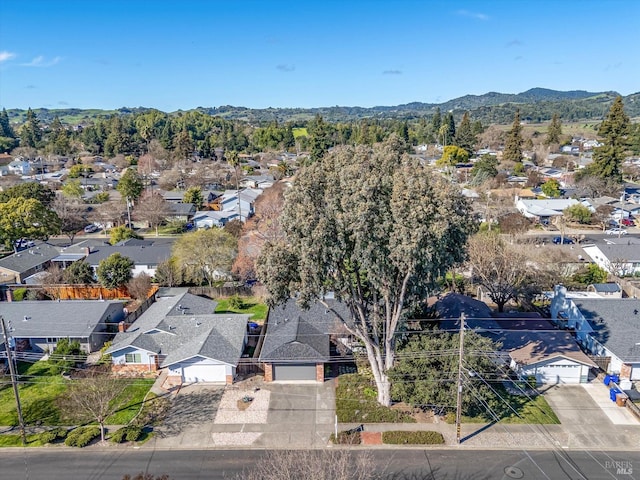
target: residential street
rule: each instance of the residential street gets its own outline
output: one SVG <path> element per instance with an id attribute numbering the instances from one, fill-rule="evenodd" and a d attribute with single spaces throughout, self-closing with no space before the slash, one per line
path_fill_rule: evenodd
<path id="1" fill-rule="evenodd" d="M 417 449 L 392 449 L 372 450 L 376 472 L 384 472 L 385 478 L 396 480 L 499 480 L 503 479 L 550 480 L 575 479 L 590 480 L 637 479 L 640 466 L 640 452 L 565 451 L 558 449 L 550 452 L 498 451 L 479 450 L 463 451 L 455 449 Z M 103 449 L 69 450 L 65 449 L 0 449 L 1 479 L 6 480 L 60 479 L 71 480 L 120 480 L 124 474 L 134 475 L 142 471 L 155 475 L 168 474 L 171 480 L 206 480 L 231 479 L 256 463 L 266 452 L 255 450 L 138 450 L 114 447 Z"/>

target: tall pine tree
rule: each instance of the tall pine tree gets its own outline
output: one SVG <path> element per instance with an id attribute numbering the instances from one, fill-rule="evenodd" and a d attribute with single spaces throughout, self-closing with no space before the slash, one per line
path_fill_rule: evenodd
<path id="1" fill-rule="evenodd" d="M 473 132 L 468 112 L 465 112 L 460 123 L 456 133 L 455 140 L 455 145 L 465 150 L 469 155 L 473 154 L 477 140 L 476 136 Z"/>
<path id="2" fill-rule="evenodd" d="M 603 140 L 604 145 L 595 149 L 593 155 L 593 162 L 588 169 L 588 174 L 604 179 L 612 179 L 617 182 L 622 182 L 622 177 L 621 166 L 625 156 L 625 150 L 628 145 L 628 137 L 630 130 L 630 119 L 625 113 L 622 99 L 619 95 L 615 100 L 606 117 L 600 125 L 598 134 Z"/>
<path id="3" fill-rule="evenodd" d="M 546 137 L 545 142 L 546 145 L 556 144 L 560 144 L 560 138 L 562 134 L 562 124 L 557 114 L 554 114 L 552 118 L 551 122 L 548 128 Z"/>
<path id="4" fill-rule="evenodd" d="M 520 117 L 519 110 L 516 110 L 514 121 L 511 129 L 507 133 L 504 151 L 502 156 L 503 161 L 521 162 L 522 158 L 522 147 L 523 145 L 522 128 L 520 121 Z"/>

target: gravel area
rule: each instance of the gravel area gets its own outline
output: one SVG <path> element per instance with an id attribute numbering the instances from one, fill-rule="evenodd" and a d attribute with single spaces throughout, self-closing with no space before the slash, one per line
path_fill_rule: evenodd
<path id="1" fill-rule="evenodd" d="M 251 390 L 243 390 L 227 389 L 223 395 L 218 408 L 214 422 L 216 424 L 241 424 L 245 423 L 256 424 L 266 424 L 269 406 L 270 394 L 269 390 L 261 389 L 257 391 Z M 238 401 L 247 396 L 252 398 L 251 404 L 246 409 L 242 410 L 238 408 Z"/>

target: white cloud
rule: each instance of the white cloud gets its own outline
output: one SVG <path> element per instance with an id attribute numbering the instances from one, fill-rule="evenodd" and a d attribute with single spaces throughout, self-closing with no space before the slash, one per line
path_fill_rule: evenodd
<path id="1" fill-rule="evenodd" d="M 477 12 L 473 12 L 466 10 L 458 10 L 456 13 L 461 16 L 464 16 L 475 19 L 485 21 L 489 19 L 489 16 L 485 14 Z"/>
<path id="2" fill-rule="evenodd" d="M 283 72 L 290 72 L 295 71 L 295 65 L 291 64 L 280 64 L 276 66 L 276 69 Z"/>
<path id="3" fill-rule="evenodd" d="M 30 67 L 50 67 L 56 65 L 61 59 L 61 57 L 57 56 L 52 59 L 47 61 L 44 56 L 37 56 L 32 59 L 31 62 L 21 64 L 21 66 Z"/>
<path id="4" fill-rule="evenodd" d="M 16 57 L 16 54 L 8 51 L 0 51 L 0 63 L 11 59 Z"/>

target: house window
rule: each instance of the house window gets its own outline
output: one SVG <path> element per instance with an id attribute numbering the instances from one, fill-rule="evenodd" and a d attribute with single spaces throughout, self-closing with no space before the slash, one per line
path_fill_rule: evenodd
<path id="1" fill-rule="evenodd" d="M 131 354 L 125 354 L 125 362 L 128 363 L 141 363 L 141 354 L 139 353 L 133 353 Z"/>
<path id="2" fill-rule="evenodd" d="M 58 339 L 59 338 L 49 337 L 47 339 L 47 343 L 57 343 Z"/>

